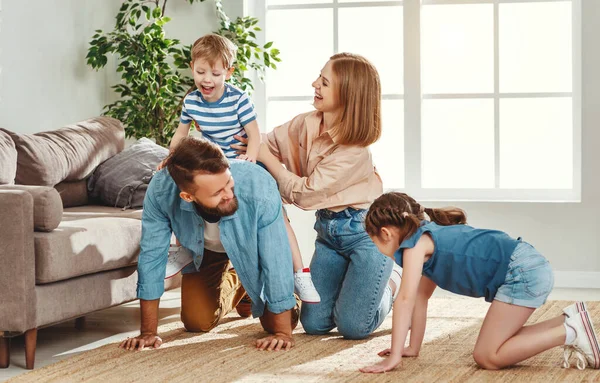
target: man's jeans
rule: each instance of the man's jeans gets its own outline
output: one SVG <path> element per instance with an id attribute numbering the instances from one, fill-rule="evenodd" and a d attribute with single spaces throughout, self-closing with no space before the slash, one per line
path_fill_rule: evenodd
<path id="1" fill-rule="evenodd" d="M 363 222 L 366 211 L 349 208 L 337 213 L 326 210 L 317 211 L 317 220 L 314 227 L 318 234 L 315 246 L 315 252 L 310 265 L 313 282 L 321 297 L 321 302 L 317 304 L 303 304 L 301 314 L 301 323 L 308 334 L 324 334 L 337 327 L 340 334 L 349 339 L 363 339 L 379 327 L 392 307 L 392 292 L 388 283 L 393 267 L 393 261 L 380 252 L 365 231 Z"/>

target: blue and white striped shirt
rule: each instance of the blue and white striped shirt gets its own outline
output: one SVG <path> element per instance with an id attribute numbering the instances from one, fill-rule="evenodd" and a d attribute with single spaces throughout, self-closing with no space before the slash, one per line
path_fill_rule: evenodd
<path id="1" fill-rule="evenodd" d="M 254 106 L 246 93 L 231 85 L 226 82 L 223 96 L 218 101 L 212 102 L 207 102 L 203 97 L 200 91 L 196 90 L 188 94 L 184 99 L 180 121 L 181 123 L 188 124 L 195 120 L 199 126 L 203 136 L 213 142 L 220 146 L 223 151 L 228 158 L 236 158 L 237 155 L 231 145 L 239 142 L 232 137 L 235 135 L 239 135 L 243 137 L 248 137 L 243 127 L 257 118 L 254 110 Z"/>

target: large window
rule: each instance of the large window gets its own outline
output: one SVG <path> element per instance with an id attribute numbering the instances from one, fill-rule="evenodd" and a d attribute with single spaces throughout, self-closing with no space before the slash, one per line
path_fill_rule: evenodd
<path id="1" fill-rule="evenodd" d="M 268 130 L 311 108 L 313 90 L 311 84 L 330 55 L 347 50 L 363 55 L 373 62 L 380 73 L 383 96 L 383 138 L 370 148 L 386 189 L 402 189 L 423 200 L 579 201 L 580 197 L 581 147 L 580 94 L 580 0 L 414 0 L 392 1 L 320 0 L 254 0 L 251 11 L 264 21 L 264 38 L 275 43 L 282 53 L 278 69 L 269 73 L 264 89 L 259 89 L 254 97 L 259 111 L 263 130 Z"/>

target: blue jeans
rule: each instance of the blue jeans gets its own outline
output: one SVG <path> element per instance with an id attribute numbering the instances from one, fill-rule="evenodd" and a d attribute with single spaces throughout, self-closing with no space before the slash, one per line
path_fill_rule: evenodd
<path id="1" fill-rule="evenodd" d="M 336 327 L 342 336 L 348 339 L 363 339 L 379 327 L 392 307 L 392 292 L 388 283 L 393 267 L 393 261 L 380 252 L 365 231 L 363 222 L 366 211 L 349 208 L 337 213 L 326 210 L 317 210 L 317 220 L 314 227 L 318 234 L 315 245 L 315 250 L 310 267 L 313 282 L 321 298 L 321 302 L 316 304 L 303 304 L 301 312 L 301 322 L 307 334 L 319 335 L 327 333 Z"/>

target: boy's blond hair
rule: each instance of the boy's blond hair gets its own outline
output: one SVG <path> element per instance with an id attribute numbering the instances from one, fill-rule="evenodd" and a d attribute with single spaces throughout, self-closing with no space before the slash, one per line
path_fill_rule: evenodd
<path id="1" fill-rule="evenodd" d="M 354 145 L 366 147 L 374 143 L 380 138 L 382 130 L 381 123 L 381 88 L 379 76 L 375 67 L 366 59 L 359 55 L 348 53 L 340 53 L 331 57 L 332 68 L 337 84 L 338 101 L 342 108 L 334 124 L 334 132 L 337 138 L 337 142 L 344 145 Z"/>
<path id="2" fill-rule="evenodd" d="M 213 67 L 219 59 L 226 70 L 232 67 L 236 57 L 237 47 L 228 39 L 216 34 L 208 34 L 196 40 L 193 44 L 191 54 L 192 64 L 198 59 L 206 60 Z"/>

